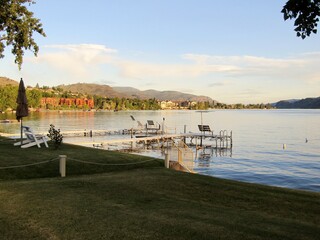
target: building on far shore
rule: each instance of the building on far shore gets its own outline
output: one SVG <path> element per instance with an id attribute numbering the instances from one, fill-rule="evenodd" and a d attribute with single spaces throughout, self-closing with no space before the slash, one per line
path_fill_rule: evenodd
<path id="1" fill-rule="evenodd" d="M 172 101 L 166 100 L 168 101 L 162 101 L 158 103 L 160 105 L 161 109 L 189 109 L 197 105 L 197 102 L 191 101 Z"/>
<path id="2" fill-rule="evenodd" d="M 46 98 L 41 98 L 40 102 L 41 108 L 46 108 L 49 106 L 55 107 L 62 106 L 66 106 L 70 107 L 73 106 L 77 108 L 81 108 L 86 106 L 91 109 L 95 108 L 94 107 L 94 101 L 92 97 L 92 99 L 82 98 L 53 98 L 50 97 Z"/>
<path id="3" fill-rule="evenodd" d="M 178 108 L 178 103 L 170 101 L 161 101 L 160 104 L 161 109 L 173 109 Z"/>

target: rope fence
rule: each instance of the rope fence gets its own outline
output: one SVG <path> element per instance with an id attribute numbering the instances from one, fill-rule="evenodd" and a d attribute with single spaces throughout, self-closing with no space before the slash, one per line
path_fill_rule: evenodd
<path id="1" fill-rule="evenodd" d="M 51 162 L 60 159 L 58 158 L 53 158 L 53 159 L 40 162 L 27 164 L 22 165 L 8 166 L 4 167 L 0 167 L 0 170 L 5 169 L 9 169 L 20 168 L 32 166 L 43 164 Z"/>
<path id="2" fill-rule="evenodd" d="M 49 160 L 42 161 L 40 162 L 27 164 L 10 166 L 0 167 L 0 170 L 9 169 L 21 168 L 39 165 L 44 164 L 58 160 L 59 160 L 59 170 L 61 177 L 65 177 L 66 175 L 66 168 L 67 156 L 65 155 L 58 155 L 60 156 Z M 157 161 L 157 159 L 153 159 L 136 162 L 122 163 L 100 163 L 82 160 L 77 159 L 73 158 L 68 158 L 68 161 L 72 161 L 80 163 L 95 165 L 102 166 L 125 166 L 136 165 L 154 161 Z"/>
<path id="3" fill-rule="evenodd" d="M 126 163 L 113 164 L 105 163 L 107 164 L 101 163 L 92 162 L 88 161 L 80 160 L 72 158 L 68 158 L 68 160 L 69 160 L 82 163 L 95 165 L 106 166 L 118 166 L 135 165 L 140 164 L 153 161 L 156 161 L 156 159 L 147 160 L 138 162 Z"/>

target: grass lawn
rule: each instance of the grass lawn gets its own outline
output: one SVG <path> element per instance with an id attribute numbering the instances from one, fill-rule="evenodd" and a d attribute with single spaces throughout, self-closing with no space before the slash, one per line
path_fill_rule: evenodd
<path id="1" fill-rule="evenodd" d="M 12 141 L 0 137 L 0 239 L 199 239 L 320 239 L 320 193 L 292 190 L 220 179 L 211 177 L 173 171 L 164 168 L 162 160 L 64 144 L 60 150 L 40 148 L 21 149 L 13 147 Z M 67 155 L 67 178 L 60 178 L 57 157 L 60 153 Z M 3 169 L 3 167 L 42 162 L 47 160 L 54 160 L 50 162 L 28 167 L 9 169 Z M 127 165 L 95 165 L 76 162 L 70 159 L 75 159 L 105 164 L 132 163 L 140 163 Z"/>

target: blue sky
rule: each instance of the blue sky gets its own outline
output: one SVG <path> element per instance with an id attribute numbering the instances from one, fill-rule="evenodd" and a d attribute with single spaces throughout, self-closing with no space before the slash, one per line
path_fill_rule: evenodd
<path id="1" fill-rule="evenodd" d="M 54 86 L 81 82 L 134 87 L 139 89 L 174 90 L 199 95 L 205 95 L 224 103 L 267 103 L 284 99 L 314 97 L 320 96 L 320 34 L 316 35 L 304 40 L 296 37 L 293 28 L 293 22 L 284 22 L 281 10 L 286 1 L 246 0 L 241 1 L 231 0 L 222 1 L 210 0 L 120 0 L 65 1 L 59 0 L 43 1 L 39 0 L 30 8 L 43 23 L 47 37 L 34 36 L 40 48 L 38 58 L 27 52 L 20 72 L 7 48 L 5 58 L 0 60 L 0 75 L 18 80 L 22 76 L 26 85 Z"/>

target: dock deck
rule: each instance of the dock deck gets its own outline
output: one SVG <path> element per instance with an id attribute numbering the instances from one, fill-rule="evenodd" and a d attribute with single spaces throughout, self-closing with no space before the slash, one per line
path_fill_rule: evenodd
<path id="1" fill-rule="evenodd" d="M 120 130 L 81 130 L 61 131 L 61 134 L 65 137 L 87 137 L 91 139 L 91 141 L 73 142 L 76 144 L 83 145 L 87 145 L 102 146 L 116 144 L 145 143 L 143 144 L 158 143 L 162 143 L 177 140 L 181 140 L 189 146 L 201 146 L 205 145 L 214 148 L 232 148 L 232 130 L 229 135 L 226 130 L 221 130 L 219 134 L 207 133 L 203 132 L 195 133 L 191 132 L 187 133 L 162 133 L 161 131 L 155 132 L 149 132 L 144 130 L 138 129 L 122 129 Z M 107 139 L 100 141 L 99 140 L 95 141 L 94 136 L 119 136 L 119 138 L 113 138 Z M 20 134 L 14 134 L 0 133 L 1 136 L 14 138 L 20 136 Z M 48 133 L 46 132 L 41 133 L 45 135 Z"/>
<path id="2" fill-rule="evenodd" d="M 201 146 L 206 145 L 206 146 L 210 145 L 210 147 L 217 148 L 232 148 L 232 134 L 228 135 L 224 134 L 215 135 L 213 134 L 207 135 L 209 134 L 195 133 L 181 133 L 177 134 L 157 134 L 146 136 L 137 135 L 133 135 L 129 138 L 123 138 L 111 139 L 99 141 L 89 141 L 77 142 L 77 144 L 84 145 L 96 145 L 94 146 L 101 145 L 101 146 L 108 145 L 117 144 L 140 143 L 149 144 L 152 143 L 165 143 L 169 141 L 180 140 L 184 141 L 188 146 Z M 209 143 L 204 141 L 209 139 L 211 144 L 207 144 Z"/>

